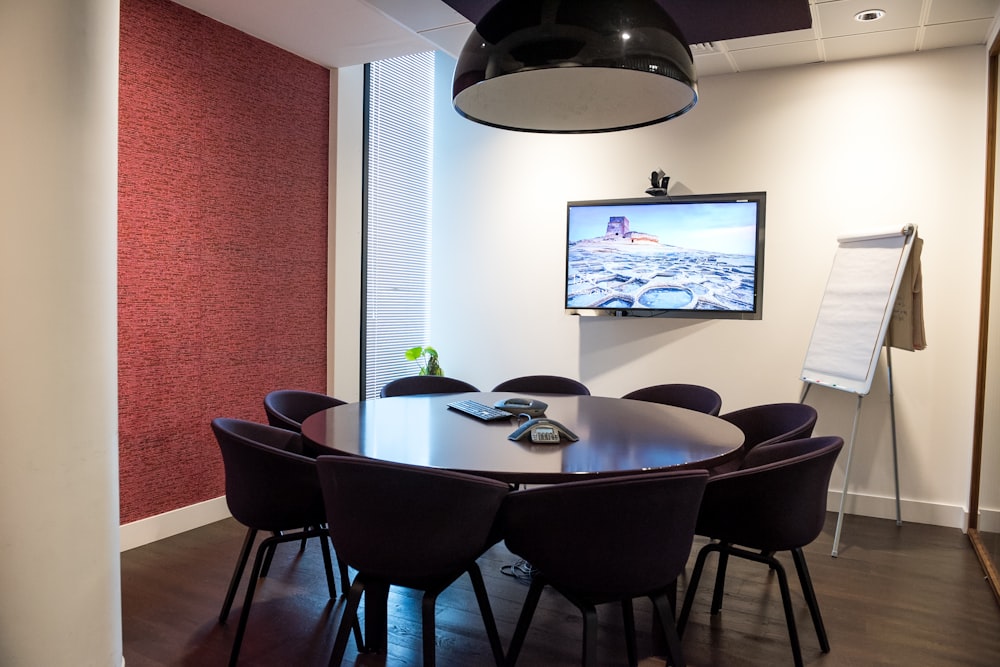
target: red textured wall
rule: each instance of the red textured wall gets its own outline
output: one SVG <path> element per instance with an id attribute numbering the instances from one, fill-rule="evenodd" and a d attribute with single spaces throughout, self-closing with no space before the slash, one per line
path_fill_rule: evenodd
<path id="1" fill-rule="evenodd" d="M 219 415 L 264 421 L 262 398 L 272 388 L 293 387 L 325 391 L 329 86 L 328 70 L 165 0 L 121 0 L 120 120 L 119 125 L 119 371 L 121 523 L 127 523 L 224 494 L 222 463 L 208 423 Z"/>

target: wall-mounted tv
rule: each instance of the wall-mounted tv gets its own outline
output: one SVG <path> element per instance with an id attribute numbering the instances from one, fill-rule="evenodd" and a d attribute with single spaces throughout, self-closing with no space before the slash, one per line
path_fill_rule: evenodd
<path id="1" fill-rule="evenodd" d="M 765 208 L 766 192 L 716 194 L 567 202 L 567 236 L 565 308 L 569 314 L 586 315 L 743 319 L 761 319 L 762 313 Z"/>

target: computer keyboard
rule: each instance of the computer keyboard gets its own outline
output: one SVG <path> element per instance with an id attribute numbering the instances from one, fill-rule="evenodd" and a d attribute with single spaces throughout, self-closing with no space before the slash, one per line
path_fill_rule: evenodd
<path id="1" fill-rule="evenodd" d="M 501 419 L 509 419 L 512 415 L 508 412 L 471 400 L 463 400 L 454 402 L 448 404 L 448 407 L 485 421 L 489 421 Z"/>

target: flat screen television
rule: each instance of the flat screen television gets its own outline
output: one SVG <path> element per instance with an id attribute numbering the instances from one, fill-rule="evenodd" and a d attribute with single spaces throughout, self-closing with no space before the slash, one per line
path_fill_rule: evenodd
<path id="1" fill-rule="evenodd" d="M 766 192 L 715 194 L 567 202 L 567 235 L 565 309 L 569 314 L 584 315 L 741 319 L 760 319 L 762 314 L 765 206 Z"/>

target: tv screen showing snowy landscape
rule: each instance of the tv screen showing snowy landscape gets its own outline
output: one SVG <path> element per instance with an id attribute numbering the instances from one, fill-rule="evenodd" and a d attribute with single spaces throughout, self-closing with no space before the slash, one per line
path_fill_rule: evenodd
<path id="1" fill-rule="evenodd" d="M 761 319 L 765 192 L 727 194 L 572 202 L 567 205 L 567 250 L 565 308 L 573 314 L 588 314 L 746 319 Z"/>

